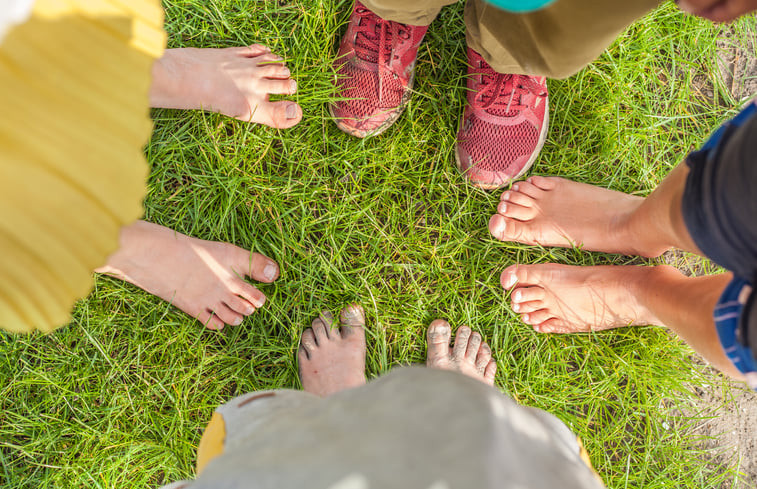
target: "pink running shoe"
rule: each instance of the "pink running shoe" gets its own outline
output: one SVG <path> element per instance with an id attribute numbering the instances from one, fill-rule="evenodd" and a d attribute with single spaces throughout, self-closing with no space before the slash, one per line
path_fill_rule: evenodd
<path id="1" fill-rule="evenodd" d="M 548 91 L 545 77 L 496 73 L 477 52 L 468 47 L 468 61 L 467 101 L 457 139 L 456 157 L 458 168 L 473 185 L 486 189 L 494 189 L 505 185 L 521 176 L 530 168 L 537 157 L 546 139 L 548 124 Z"/>
<path id="2" fill-rule="evenodd" d="M 347 30 L 340 44 L 339 53 L 334 65 L 338 75 L 336 81 L 342 100 L 330 106 L 331 114 L 342 131 L 361 138 L 380 134 L 393 124 L 399 117 L 407 104 L 413 84 L 415 64 L 418 48 L 427 30 L 427 26 L 412 26 L 382 19 L 356 0 Z"/>

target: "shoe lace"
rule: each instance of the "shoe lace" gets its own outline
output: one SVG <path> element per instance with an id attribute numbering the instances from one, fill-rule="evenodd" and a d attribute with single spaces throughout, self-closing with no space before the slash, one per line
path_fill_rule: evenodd
<path id="1" fill-rule="evenodd" d="M 523 104 L 523 95 L 533 94 L 540 97 L 547 97 L 547 87 L 535 78 L 525 75 L 497 73 L 482 61 L 480 65 L 481 81 L 475 89 L 477 93 L 477 100 L 481 109 L 490 112 L 494 109 L 503 109 L 509 116 L 513 116 L 528 108 L 528 105 Z"/>
<path id="2" fill-rule="evenodd" d="M 391 56 L 399 40 L 408 40 L 411 36 L 409 27 L 404 24 L 383 19 L 378 16 L 368 9 L 363 7 L 358 7 L 355 11 L 358 17 L 358 23 L 356 29 L 355 54 L 361 59 L 378 65 L 379 85 L 379 93 L 383 93 L 382 86 L 383 75 L 390 74 L 397 78 L 397 74 L 392 71 L 390 67 Z"/>

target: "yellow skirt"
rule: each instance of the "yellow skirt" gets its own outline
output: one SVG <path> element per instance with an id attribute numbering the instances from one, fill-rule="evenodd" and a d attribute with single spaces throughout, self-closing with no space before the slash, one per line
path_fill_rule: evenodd
<path id="1" fill-rule="evenodd" d="M 92 287 L 94 269 L 103 265 L 118 246 L 119 229 L 141 217 L 148 168 L 141 149 L 152 131 L 148 105 L 151 65 L 164 52 L 163 14 L 159 0 L 35 0 L 30 20 L 11 29 L 0 44 L 0 267 L 0 328 L 15 332 L 50 331 L 67 323 L 75 301 L 85 296 Z"/>

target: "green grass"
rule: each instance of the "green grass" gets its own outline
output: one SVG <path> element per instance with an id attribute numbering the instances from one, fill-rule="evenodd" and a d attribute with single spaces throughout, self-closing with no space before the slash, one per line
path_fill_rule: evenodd
<path id="1" fill-rule="evenodd" d="M 227 241 L 274 257 L 283 267 L 277 284 L 260 286 L 270 299 L 266 307 L 237 327 L 215 334 L 156 297 L 116 280 L 99 276 L 91 296 L 77 305 L 71 324 L 48 336 L 0 336 L 0 485 L 17 488 L 150 487 L 192 476 L 195 448 L 214 407 L 232 397 L 251 390 L 299 386 L 294 353 L 300 333 L 319 310 L 359 300 L 367 310 L 369 335 L 368 372 L 374 378 L 396 366 L 424 360 L 424 328 L 436 316 L 473 327 L 489 340 L 499 365 L 497 385 L 521 403 L 552 411 L 582 438 L 608 488 L 716 487 L 738 476 L 732 469 L 704 464 L 692 433 L 692 421 L 674 414 L 695 400 L 685 385 L 720 382 L 689 361 L 690 350 L 660 328 L 623 329 L 594 335 L 540 336 L 518 321 L 497 281 L 500 271 L 511 263 L 624 264 L 628 257 L 497 243 L 485 229 L 499 197 L 467 186 L 454 167 L 454 137 L 464 97 L 465 44 L 461 5 L 446 8 L 432 26 L 420 54 L 414 96 L 405 114 L 385 135 L 361 141 L 340 132 L 329 118 L 327 104 L 333 97 L 331 63 L 349 6 L 349 2 L 213 0 L 164 0 L 170 46 L 222 47 L 262 42 L 286 57 L 297 81 L 305 118 L 295 129 L 280 131 L 199 112 L 154 111 L 155 132 L 145 151 L 152 170 L 145 219 L 200 238 Z M 646 196 L 717 124 L 735 113 L 740 104 L 718 83 L 715 66 L 715 41 L 722 28 L 684 15 L 667 4 L 629 28 L 607 52 L 579 74 L 564 81 L 550 81 L 551 129 L 545 148 L 532 172 L 560 176 Z M 737 37 L 755 35 L 753 18 L 736 24 Z M 713 98 L 700 93 L 703 85 L 712 85 Z"/>

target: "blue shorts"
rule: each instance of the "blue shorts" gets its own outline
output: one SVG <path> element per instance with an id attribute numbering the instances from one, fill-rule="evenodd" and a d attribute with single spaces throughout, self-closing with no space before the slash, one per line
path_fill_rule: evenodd
<path id="1" fill-rule="evenodd" d="M 752 286 L 745 279 L 735 278 L 727 286 L 714 310 L 714 318 L 719 339 L 722 346 L 727 356 L 738 370 L 745 375 L 751 388 L 757 390 L 757 360 L 755 360 L 754 349 L 750 348 L 748 334 L 743 318 L 748 316 L 749 308 L 747 304 L 753 305 L 755 294 L 751 293 L 746 304 L 739 301 L 743 288 Z"/>
<path id="2" fill-rule="evenodd" d="M 719 337 L 725 351 L 736 367 L 748 377 L 757 376 L 754 351 L 757 351 L 757 308 L 755 304 L 757 294 L 752 293 L 743 305 L 737 301 L 743 287 L 757 284 L 757 99 L 735 117 L 721 126 L 699 150 L 691 153 L 686 160 L 690 170 L 686 183 L 682 200 L 682 213 L 688 232 L 699 249 L 711 260 L 734 273 L 735 279 L 726 289 L 714 313 Z"/>

